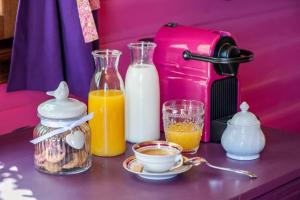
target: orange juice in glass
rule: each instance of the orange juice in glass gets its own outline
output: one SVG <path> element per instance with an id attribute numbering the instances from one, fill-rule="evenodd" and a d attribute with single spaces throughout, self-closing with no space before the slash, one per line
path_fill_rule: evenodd
<path id="1" fill-rule="evenodd" d="M 199 147 L 200 142 L 202 134 L 203 122 L 204 108 L 203 103 L 199 101 L 187 100 L 172 100 L 164 103 L 163 106 L 163 120 L 165 135 L 167 141 L 179 144 L 183 149 L 183 153 L 192 153 L 190 154 L 196 153 Z"/>
<path id="2" fill-rule="evenodd" d="M 121 52 L 116 50 L 97 50 L 92 52 L 95 62 L 96 69 L 92 79 L 88 99 L 88 113 L 94 113 L 94 117 L 89 122 L 91 130 L 91 147 L 93 155 L 107 157 L 120 155 L 125 152 L 126 144 L 125 140 L 124 115 L 124 83 L 118 71 L 118 63 Z"/>

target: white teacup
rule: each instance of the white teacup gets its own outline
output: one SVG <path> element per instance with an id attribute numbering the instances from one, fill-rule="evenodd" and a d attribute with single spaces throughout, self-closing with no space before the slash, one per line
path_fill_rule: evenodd
<path id="1" fill-rule="evenodd" d="M 132 150 L 133 150 L 137 160 L 141 165 L 143 165 L 144 169 L 149 172 L 159 172 L 157 173 L 169 171 L 170 169 L 175 168 L 183 164 L 183 159 L 181 154 L 182 150 L 183 150 L 181 146 L 177 144 L 168 142 L 166 141 L 146 141 L 148 142 L 144 142 L 133 145 Z"/>

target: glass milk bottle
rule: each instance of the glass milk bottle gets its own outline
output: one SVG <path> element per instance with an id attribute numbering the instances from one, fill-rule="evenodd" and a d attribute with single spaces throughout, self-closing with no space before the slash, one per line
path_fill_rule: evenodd
<path id="1" fill-rule="evenodd" d="M 132 43 L 128 45 L 131 55 L 131 64 L 130 64 L 126 74 L 125 85 L 125 92 L 126 96 L 125 105 L 125 124 L 126 140 L 130 142 L 135 143 L 151 140 L 157 140 L 160 136 L 160 126 L 159 122 L 160 118 L 160 107 L 159 82 L 158 73 L 154 64 L 153 63 L 153 55 L 156 44 L 151 42 L 139 42 L 137 43 Z"/>
<path id="2" fill-rule="evenodd" d="M 94 112 L 94 117 L 89 122 L 91 130 L 91 148 L 94 155 L 107 157 L 119 155 L 125 152 L 126 144 L 125 140 L 124 119 L 124 83 L 118 71 L 118 63 L 121 52 L 116 50 L 97 50 L 92 52 L 95 62 L 96 69 L 93 77 L 91 81 L 90 90 L 88 100 L 88 113 Z"/>

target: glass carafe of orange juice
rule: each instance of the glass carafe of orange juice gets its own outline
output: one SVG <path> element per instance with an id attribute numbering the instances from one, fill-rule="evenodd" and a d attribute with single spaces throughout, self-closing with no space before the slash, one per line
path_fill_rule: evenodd
<path id="1" fill-rule="evenodd" d="M 97 50 L 92 52 L 95 62 L 96 69 L 91 82 L 88 100 L 88 113 L 94 112 L 94 117 L 89 122 L 91 130 L 91 148 L 94 155 L 107 157 L 120 155 L 125 152 L 126 145 L 125 141 L 124 120 L 124 83 L 118 71 L 118 63 L 121 52 L 116 50 L 110 50 Z"/>

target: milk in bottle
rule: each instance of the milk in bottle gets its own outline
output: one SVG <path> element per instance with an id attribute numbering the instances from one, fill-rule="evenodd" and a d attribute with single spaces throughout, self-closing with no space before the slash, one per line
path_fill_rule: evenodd
<path id="1" fill-rule="evenodd" d="M 157 140 L 160 136 L 160 130 L 159 117 L 160 107 L 159 82 L 157 70 L 152 61 L 154 49 L 157 45 L 155 43 L 147 42 L 140 42 L 138 43 L 132 43 L 128 45 L 131 53 L 131 64 L 130 64 L 126 74 L 125 85 L 125 126 L 126 140 L 130 142 L 135 143 L 151 140 Z"/>

